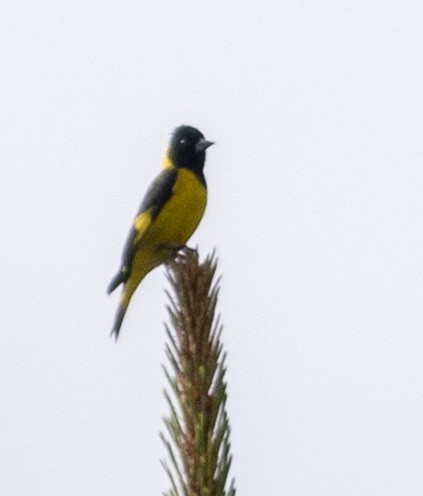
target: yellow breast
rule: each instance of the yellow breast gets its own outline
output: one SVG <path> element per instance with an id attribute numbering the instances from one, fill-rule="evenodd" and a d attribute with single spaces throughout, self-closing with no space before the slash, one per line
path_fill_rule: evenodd
<path id="1" fill-rule="evenodd" d="M 194 173 L 186 169 L 179 169 L 177 179 L 174 186 L 172 195 L 170 199 L 153 222 L 149 235 L 159 244 L 182 245 L 186 243 L 197 227 L 204 213 L 207 201 L 207 192 L 206 188 L 197 177 Z"/>

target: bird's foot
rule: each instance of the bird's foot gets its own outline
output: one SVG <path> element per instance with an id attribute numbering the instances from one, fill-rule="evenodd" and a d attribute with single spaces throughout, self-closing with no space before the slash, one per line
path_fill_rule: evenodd
<path id="1" fill-rule="evenodd" d="M 197 251 L 196 249 L 188 247 L 186 244 L 180 245 L 162 245 L 163 250 L 164 249 L 169 250 L 170 254 L 169 259 L 165 264 L 169 264 L 173 262 L 178 256 L 182 257 L 188 255 L 192 255 L 196 253 Z"/>
<path id="2" fill-rule="evenodd" d="M 187 245 L 183 245 L 180 250 L 186 254 L 192 255 L 196 253 L 197 251 L 197 249 L 196 248 L 192 248 Z"/>

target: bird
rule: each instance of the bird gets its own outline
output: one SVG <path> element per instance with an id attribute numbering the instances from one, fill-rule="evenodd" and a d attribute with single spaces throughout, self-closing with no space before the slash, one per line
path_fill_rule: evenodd
<path id="1" fill-rule="evenodd" d="M 112 293 L 118 286 L 123 285 L 120 301 L 111 333 L 117 339 L 130 301 L 136 289 L 147 274 L 155 268 L 174 259 L 179 250 L 184 247 L 202 219 L 207 203 L 207 187 L 203 169 L 205 164 L 206 151 L 214 142 L 206 140 L 203 134 L 196 128 L 186 125 L 181 125 L 174 130 L 164 156 L 162 170 L 149 187 L 142 201 L 129 232 L 123 252 L 120 268 L 111 281 L 107 289 L 108 294 Z"/>

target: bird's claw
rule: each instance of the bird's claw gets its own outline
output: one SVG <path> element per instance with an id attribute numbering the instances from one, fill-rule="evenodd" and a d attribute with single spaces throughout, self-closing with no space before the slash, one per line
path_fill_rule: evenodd
<path id="1" fill-rule="evenodd" d="M 166 265 L 172 263 L 175 259 L 175 258 L 179 256 L 190 255 L 196 253 L 196 249 L 188 247 L 186 244 L 182 244 L 184 245 L 162 245 L 162 248 L 170 251 L 170 254 L 169 259 L 166 263 Z"/>

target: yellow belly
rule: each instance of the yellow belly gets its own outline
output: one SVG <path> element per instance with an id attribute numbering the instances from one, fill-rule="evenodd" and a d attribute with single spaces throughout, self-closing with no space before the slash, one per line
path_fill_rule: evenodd
<path id="1" fill-rule="evenodd" d="M 187 242 L 197 227 L 204 213 L 207 201 L 207 191 L 205 187 L 198 179 L 193 172 L 182 168 L 178 172 L 178 177 L 173 189 L 173 193 L 170 199 L 155 219 L 140 243 L 148 250 L 149 248 L 160 249 L 164 245 L 183 245 Z"/>
<path id="2" fill-rule="evenodd" d="M 172 258 L 175 253 L 175 247 L 186 244 L 198 225 L 203 215 L 207 201 L 207 192 L 206 188 L 193 173 L 182 168 L 178 173 L 178 177 L 173 189 L 173 193 L 170 199 L 158 215 L 145 230 L 138 241 L 131 265 L 131 270 L 129 278 L 126 283 L 121 302 L 121 313 L 125 311 L 134 292 L 139 284 L 148 273 L 156 267 Z M 142 218 L 137 221 L 142 224 Z"/>

